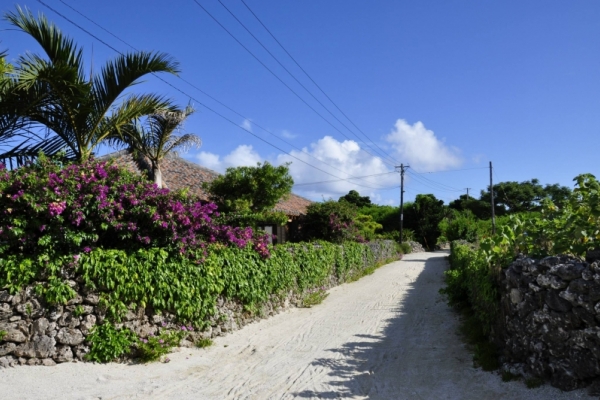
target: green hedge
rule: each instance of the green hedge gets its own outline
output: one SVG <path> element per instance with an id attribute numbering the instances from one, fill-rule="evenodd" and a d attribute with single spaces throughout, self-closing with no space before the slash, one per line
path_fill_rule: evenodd
<path id="1" fill-rule="evenodd" d="M 453 241 L 451 245 L 451 253 L 449 258 L 450 269 L 445 272 L 447 286 L 440 291 L 447 295 L 449 305 L 460 308 L 470 308 L 481 325 L 485 334 L 489 335 L 498 318 L 500 303 L 500 294 L 496 277 L 497 273 L 489 264 L 483 252 L 468 245 Z"/>
<path id="2" fill-rule="evenodd" d="M 326 242 L 287 244 L 271 248 L 271 258 L 263 258 L 249 246 L 243 249 L 218 245 L 207 248 L 205 252 L 191 257 L 157 248 L 130 250 L 105 249 L 99 248 L 77 256 L 76 260 L 59 259 L 55 260 L 37 259 L 16 255 L 0 260 L 0 287 L 7 287 L 13 292 L 37 281 L 37 292 L 50 303 L 64 303 L 76 295 L 65 282 L 64 276 L 82 281 L 86 287 L 100 293 L 101 305 L 105 307 L 110 320 L 118 321 L 131 304 L 174 313 L 181 322 L 189 322 L 199 327 L 204 326 L 215 307 L 218 296 L 240 300 L 248 309 L 252 309 L 269 299 L 270 295 L 287 293 L 291 290 L 301 293 L 305 290 L 326 285 L 332 275 L 342 282 L 355 273 L 374 266 L 378 262 L 389 261 L 391 253 L 395 255 L 394 242 L 386 241 L 379 244 L 363 244 L 350 242 L 339 245 Z"/>

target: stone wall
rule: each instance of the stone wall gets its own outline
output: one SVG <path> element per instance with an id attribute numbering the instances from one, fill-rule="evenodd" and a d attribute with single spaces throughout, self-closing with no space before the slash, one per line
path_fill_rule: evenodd
<path id="1" fill-rule="evenodd" d="M 40 281 L 29 285 L 16 295 L 12 295 L 6 290 L 0 290 L 0 335 L 5 332 L 0 338 L 0 368 L 17 365 L 54 365 L 58 363 L 84 360 L 84 356 L 89 352 L 89 345 L 86 341 L 87 336 L 95 325 L 102 322 L 105 317 L 105 310 L 99 306 L 99 295 L 86 289 L 75 277 L 67 282 L 78 294 L 64 306 L 54 306 L 46 304 L 43 299 L 35 294 L 34 288 Z M 238 329 L 253 321 L 271 316 L 288 308 L 302 306 L 302 294 L 291 291 L 282 295 L 272 297 L 254 314 L 244 310 L 243 304 L 233 299 L 218 298 L 215 312 L 208 321 L 210 326 L 202 332 L 190 332 L 182 342 L 182 346 L 193 346 L 196 341 L 202 338 L 213 338 Z M 156 314 L 149 308 L 131 308 L 117 327 L 125 326 L 133 331 L 142 339 L 158 332 L 159 328 L 180 330 L 173 314 Z M 395 257 L 393 241 L 385 241 L 370 245 L 378 262 Z M 325 287 L 334 286 L 341 283 L 332 275 Z"/>
<path id="2" fill-rule="evenodd" d="M 528 376 L 549 379 L 552 385 L 564 390 L 572 390 L 593 383 L 597 387 L 600 383 L 600 262 L 596 261 L 590 263 L 563 256 L 536 260 L 521 256 L 504 271 L 504 277 L 501 287 L 501 306 L 504 325 L 502 341 L 504 345 L 504 369 Z"/>

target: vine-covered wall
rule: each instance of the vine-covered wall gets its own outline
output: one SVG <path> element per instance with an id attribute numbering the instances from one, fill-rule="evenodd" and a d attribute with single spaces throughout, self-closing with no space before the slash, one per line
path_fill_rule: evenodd
<path id="1" fill-rule="evenodd" d="M 161 331 L 185 331 L 181 344 L 190 346 L 202 339 L 211 338 L 236 329 L 258 318 L 269 316 L 287 307 L 301 305 L 304 295 L 318 288 L 324 289 L 361 275 L 364 270 L 380 263 L 399 258 L 393 241 L 382 241 L 365 244 L 351 243 L 336 245 L 325 242 L 280 245 L 272 249 L 270 258 L 263 258 L 250 248 L 220 247 L 210 248 L 202 264 L 191 263 L 186 257 L 174 258 L 159 248 L 133 252 L 97 249 L 81 255 L 71 267 L 62 271 L 66 298 L 43 289 L 50 287 L 42 274 L 11 292 L 6 288 L 0 289 L 0 367 L 22 364 L 47 365 L 74 360 L 84 360 L 94 349 L 89 337 L 97 327 L 107 324 L 132 331 L 132 344 L 154 337 Z M 136 354 L 129 349 L 114 357 L 124 359 Z M 95 345 L 107 345 L 99 341 Z"/>

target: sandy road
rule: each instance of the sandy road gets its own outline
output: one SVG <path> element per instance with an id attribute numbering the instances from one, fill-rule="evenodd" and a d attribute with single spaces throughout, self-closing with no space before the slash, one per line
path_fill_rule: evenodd
<path id="1" fill-rule="evenodd" d="M 589 398 L 583 391 L 564 393 L 548 386 L 529 391 L 522 382 L 503 383 L 498 375 L 488 373 L 472 368 L 471 356 L 457 336 L 457 317 L 446 305 L 438 290 L 443 284 L 442 272 L 446 267 L 446 253 L 418 253 L 406 256 L 404 260 L 387 265 L 359 281 L 331 289 L 329 297 L 320 305 L 310 309 L 293 309 L 216 340 L 215 345 L 207 349 L 184 349 L 171 355 L 169 364 L 129 365 L 114 364 L 100 365 L 78 363 L 62 364 L 55 367 L 19 367 L 0 370 L 0 399 L 124 399 L 128 398 L 179 399 L 449 399 L 564 399 Z"/>

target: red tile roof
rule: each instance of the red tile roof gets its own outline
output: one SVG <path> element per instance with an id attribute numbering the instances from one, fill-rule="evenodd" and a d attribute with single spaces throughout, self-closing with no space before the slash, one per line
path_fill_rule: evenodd
<path id="1" fill-rule="evenodd" d="M 202 189 L 202 182 L 210 182 L 220 175 L 219 173 L 195 163 L 188 161 L 176 156 L 172 156 L 164 159 L 161 166 L 162 178 L 165 185 L 172 190 L 176 190 L 188 188 L 189 193 L 196 195 L 205 200 L 209 199 L 207 193 Z M 292 193 L 287 199 L 279 201 L 274 209 L 285 213 L 290 216 L 296 216 L 305 214 L 307 206 L 312 203 L 312 201 Z M 134 173 L 141 174 L 140 170 L 130 154 L 126 150 L 113 153 L 98 158 L 101 160 L 110 160 Z"/>

